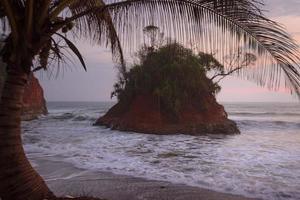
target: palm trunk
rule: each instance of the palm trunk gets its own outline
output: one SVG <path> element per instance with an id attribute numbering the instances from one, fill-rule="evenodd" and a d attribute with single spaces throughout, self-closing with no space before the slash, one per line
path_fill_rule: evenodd
<path id="1" fill-rule="evenodd" d="M 14 70 L 9 72 L 8 72 L 6 81 L 3 88 L 2 99 L 0 103 L 0 197 L 4 200 L 41 200 L 53 195 L 52 194 L 45 183 L 42 178 L 32 167 L 26 156 L 22 145 L 21 130 L 21 115 L 23 92 L 28 79 L 28 74 Z"/>

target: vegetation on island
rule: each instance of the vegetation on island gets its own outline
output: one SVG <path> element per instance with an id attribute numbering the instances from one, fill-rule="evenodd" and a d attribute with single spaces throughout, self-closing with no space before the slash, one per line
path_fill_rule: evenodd
<path id="1" fill-rule="evenodd" d="M 187 48 L 180 44 L 169 39 L 165 40 L 162 38 L 164 34 L 159 32 L 159 28 L 151 25 L 144 28 L 145 35 L 148 37 L 149 46 L 145 43 L 142 47 L 136 54 L 136 58 L 134 63 L 125 75 L 125 79 L 120 79 L 114 86 L 114 90 L 111 95 L 118 97 L 118 103 L 96 121 L 95 125 L 107 126 L 118 130 L 157 134 L 174 134 L 179 133 L 184 134 L 199 135 L 207 133 L 216 134 L 235 134 L 239 133 L 237 126 L 233 121 L 229 120 L 223 106 L 217 103 L 215 96 L 221 89 L 219 82 L 226 77 L 233 74 L 242 68 L 249 67 L 254 64 L 256 60 L 256 56 L 250 53 L 243 54 L 240 52 L 227 56 L 226 63 L 231 63 L 231 70 L 225 71 L 227 69 L 211 54 L 200 52 Z M 236 64 L 240 61 L 240 65 Z"/>
<path id="2" fill-rule="evenodd" d="M 180 110 L 187 104 L 198 104 L 202 110 L 206 109 L 206 97 L 211 95 L 215 96 L 221 89 L 219 82 L 227 76 L 233 74 L 242 68 L 248 67 L 254 64 L 256 60 L 256 56 L 250 53 L 243 54 L 240 52 L 226 56 L 225 62 L 230 64 L 231 70 L 225 72 L 225 67 L 211 54 L 196 51 L 185 47 L 177 42 L 164 38 L 164 33 L 160 32 L 159 27 L 152 25 L 148 25 L 143 30 L 149 44 L 144 43 L 140 50 L 136 53 L 135 63 L 131 66 L 129 71 L 124 75 L 125 79 L 120 79 L 114 86 L 114 90 L 110 97 L 116 96 L 118 100 L 123 106 L 128 107 L 137 96 L 142 95 L 150 95 L 156 99 L 162 112 L 168 113 L 176 119 L 179 115 Z"/>
<path id="3" fill-rule="evenodd" d="M 140 63 L 133 65 L 129 72 L 126 75 L 126 81 L 124 86 L 122 86 L 122 82 L 115 83 L 115 90 L 112 94 L 117 96 L 120 101 L 130 103 L 137 95 L 146 94 L 150 94 L 156 97 L 159 102 L 161 109 L 176 116 L 183 105 L 189 102 L 197 102 L 201 105 L 206 105 L 199 102 L 206 93 L 215 94 L 220 91 L 221 87 L 211 79 L 207 77 L 207 72 L 213 70 L 222 73 L 224 69 L 223 65 L 210 54 L 206 54 L 201 52 L 196 54 L 191 50 L 186 48 L 179 44 L 174 42 L 155 49 L 150 47 L 145 46 L 139 51 L 138 56 L 140 60 Z"/>
<path id="4" fill-rule="evenodd" d="M 113 56 L 120 64 L 120 76 L 126 75 L 126 69 L 121 44 L 125 45 L 129 49 L 134 48 L 142 34 L 141 30 L 145 24 L 156 22 L 166 30 L 166 34 L 184 43 L 188 41 L 203 49 L 217 49 L 228 55 L 230 49 L 243 45 L 242 52 L 252 51 L 259 56 L 260 64 L 247 78 L 256 80 L 260 85 L 267 85 L 271 88 L 278 89 L 278 83 L 281 79 L 280 72 L 284 73 L 287 88 L 299 95 L 300 82 L 298 45 L 294 41 L 277 23 L 266 18 L 262 13 L 260 1 L 244 0 L 205 0 L 201 1 L 187 0 L 126 0 L 114 1 L 92 0 L 81 1 L 77 0 L 0 0 L 0 13 L 1 33 L 7 33 L 4 47 L 0 54 L 7 67 L 7 77 L 1 98 L 0 109 L 0 193 L 2 200 L 32 200 L 51 199 L 55 197 L 42 178 L 31 165 L 27 158 L 22 145 L 21 126 L 22 95 L 31 71 L 58 69 L 67 57 L 66 49 L 74 53 L 86 70 L 86 66 L 77 46 L 70 39 L 87 38 L 94 42 L 111 48 Z"/>

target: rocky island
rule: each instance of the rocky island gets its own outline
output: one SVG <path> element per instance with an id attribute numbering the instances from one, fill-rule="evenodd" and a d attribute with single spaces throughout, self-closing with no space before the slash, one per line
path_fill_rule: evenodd
<path id="1" fill-rule="evenodd" d="M 217 103 L 214 97 L 209 95 L 205 98 L 207 109 L 203 110 L 199 109 L 200 106 L 189 104 L 185 105 L 180 112 L 179 119 L 176 121 L 172 120 L 168 114 L 163 112 L 159 109 L 159 105 L 155 99 L 155 97 L 151 95 L 138 95 L 126 110 L 123 102 L 119 102 L 114 106 L 103 116 L 97 120 L 96 125 L 102 125 L 114 129 L 125 131 L 130 131 L 153 134 L 178 134 L 176 133 L 196 135 L 209 134 L 235 134 L 239 133 L 236 123 L 231 120 L 229 120 L 223 106 Z"/>
<path id="2" fill-rule="evenodd" d="M 189 134 L 193 135 L 214 134 L 238 134 L 239 131 L 235 122 L 229 120 L 223 106 L 217 103 L 215 96 L 217 92 L 221 90 L 220 86 L 211 79 L 207 77 L 207 72 L 213 69 L 217 71 L 222 71 L 223 67 L 212 55 L 203 53 L 195 54 L 190 50 L 178 44 L 174 43 L 156 49 L 149 47 L 144 47 L 139 53 L 140 64 L 135 64 L 127 74 L 125 79 L 116 84 L 114 93 L 118 98 L 118 103 L 114 106 L 103 116 L 99 118 L 95 124 L 123 131 L 130 131 L 143 133 L 160 134 Z"/>

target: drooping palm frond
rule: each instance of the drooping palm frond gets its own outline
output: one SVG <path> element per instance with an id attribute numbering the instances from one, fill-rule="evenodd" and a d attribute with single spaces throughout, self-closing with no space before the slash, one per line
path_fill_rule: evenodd
<path id="1" fill-rule="evenodd" d="M 18 35 L 23 35 L 23 31 L 19 27 L 25 24 L 27 29 L 24 33 L 32 30 L 32 35 L 35 35 L 39 37 L 43 37 L 43 40 L 40 45 L 38 54 L 40 55 L 40 61 L 39 66 L 34 68 L 35 70 L 45 68 L 45 64 L 48 59 L 46 55 L 54 54 L 58 53 L 57 49 L 53 42 L 58 38 L 52 35 L 59 31 L 68 32 L 71 30 L 77 35 L 77 34 L 82 37 L 90 38 L 100 44 L 111 48 L 114 62 L 119 63 L 120 69 L 120 74 L 126 74 L 125 71 L 126 70 L 124 57 L 119 39 L 109 14 L 108 10 L 102 10 L 102 12 L 88 12 L 94 9 L 106 6 L 102 0 L 88 0 L 84 1 L 76 0 L 14 0 L 10 2 L 6 0 L 2 2 L 7 1 L 10 9 L 14 10 L 14 15 L 19 20 L 14 28 L 11 27 L 11 24 L 7 17 L 6 13 L 4 18 L 0 19 L 2 23 L 2 31 L 9 29 L 10 33 L 12 34 L 12 30 Z M 55 56 L 55 60 L 59 60 L 65 58 L 62 54 L 61 56 Z M 78 17 L 75 16 L 82 12 L 86 12 L 84 16 Z M 75 15 L 74 21 L 67 22 L 70 16 L 74 17 Z M 1 1 L 0 6 L 0 14 L 3 6 Z M 52 48 L 48 48 L 47 44 L 51 44 Z M 20 39 L 16 37 L 15 41 Z M 31 43 L 31 41 L 27 41 L 27 43 Z"/>
<path id="2" fill-rule="evenodd" d="M 110 47 L 113 56 L 113 60 L 118 63 L 119 69 L 120 74 L 122 75 L 126 74 L 126 69 L 124 57 L 123 52 L 119 38 L 115 28 L 115 24 L 113 23 L 112 19 L 108 10 L 102 8 L 101 12 L 88 12 L 83 16 L 75 20 L 76 25 L 74 28 L 74 32 L 82 37 L 86 37 L 90 38 L 94 41 L 98 42 L 98 44 L 103 45 Z M 68 8 L 71 12 L 71 16 L 75 16 L 81 13 L 98 8 L 107 6 L 103 0 L 91 0 L 85 1 L 75 0 L 70 3 Z"/>
<path id="3" fill-rule="evenodd" d="M 212 8 L 223 15 L 235 22 L 254 38 L 254 42 L 258 42 L 258 44 L 252 44 L 258 52 L 264 54 L 264 50 L 269 54 L 263 56 L 272 56 L 276 63 L 270 64 L 264 69 L 265 66 L 257 66 L 261 69 L 256 68 L 253 72 L 260 76 L 258 81 L 264 85 L 264 76 L 266 79 L 266 74 L 259 74 L 258 71 L 270 70 L 269 76 L 271 87 L 279 87 L 281 71 L 283 71 L 287 81 L 291 83 L 288 84 L 293 87 L 295 92 L 299 95 L 299 86 L 300 88 L 299 79 L 300 72 L 299 69 L 299 52 L 298 54 L 299 47 L 289 34 L 285 32 L 284 28 L 275 22 L 268 19 L 261 13 L 259 6 L 264 4 L 259 1 L 247 2 L 247 0 L 233 0 L 228 2 L 230 9 L 224 9 L 225 2 L 221 0 L 217 0 L 216 2 L 206 2 L 207 6 Z M 244 69 L 246 77 L 249 71 L 246 67 L 246 69 Z M 239 14 L 236 13 L 234 7 L 238 7 Z M 205 0 L 201 1 L 205 3 Z M 247 78 L 251 79 L 251 76 Z"/>
<path id="4" fill-rule="evenodd" d="M 11 41 L 15 41 L 18 36 L 24 36 L 23 24 L 27 25 L 26 30 L 33 30 L 33 33 L 49 41 L 54 33 L 67 27 L 72 26 L 71 22 L 75 22 L 74 32 L 81 36 L 91 38 L 101 44 L 110 45 L 115 58 L 124 61 L 121 45 L 126 49 L 137 50 L 142 42 L 143 28 L 149 25 L 157 25 L 164 34 L 187 46 L 192 46 L 196 45 L 199 51 L 214 53 L 221 62 L 225 59 L 226 55 L 232 52 L 255 53 L 258 57 L 255 67 L 242 68 L 235 73 L 239 76 L 251 80 L 262 86 L 267 86 L 272 89 L 278 89 L 284 81 L 288 89 L 300 96 L 300 78 L 298 45 L 284 30 L 281 26 L 265 17 L 261 11 L 262 2 L 258 0 L 126 0 L 89 0 L 85 1 L 75 0 L 0 0 L 0 12 L 4 13 L 5 17 L 1 17 L 2 27 L 11 28 Z M 32 20 L 38 23 L 32 23 L 24 16 L 32 16 Z M 121 67 L 120 72 L 125 74 L 127 68 Z M 33 6 L 34 10 L 28 9 L 29 5 Z M 39 51 L 44 46 L 40 45 Z M 54 45 L 49 49 L 55 49 Z"/>
<path id="5" fill-rule="evenodd" d="M 241 50 L 245 53 L 255 53 L 258 57 L 255 67 L 242 68 L 236 72 L 238 76 L 254 81 L 261 86 L 267 86 L 271 89 L 278 89 L 281 85 L 285 85 L 287 89 L 300 96 L 300 59 L 298 51 L 298 46 L 288 33 L 277 23 L 266 18 L 262 13 L 260 7 L 262 5 L 261 1 L 240 0 L 131 0 L 128 1 L 107 1 L 115 25 L 125 48 L 137 49 L 143 34 L 142 29 L 146 26 L 152 24 L 159 27 L 166 35 L 174 38 L 185 45 L 196 44 L 200 51 L 209 52 L 214 52 L 221 61 L 231 52 L 237 52 Z"/>
<path id="6" fill-rule="evenodd" d="M 87 71 L 87 68 L 83 58 L 80 52 L 75 45 L 76 44 L 74 44 L 66 37 L 58 33 L 56 34 L 63 39 L 67 45 L 70 50 L 77 56 L 85 71 Z"/>

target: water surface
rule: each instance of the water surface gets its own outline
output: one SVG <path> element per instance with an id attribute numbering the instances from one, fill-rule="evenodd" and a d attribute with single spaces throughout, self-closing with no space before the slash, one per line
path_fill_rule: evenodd
<path id="1" fill-rule="evenodd" d="M 164 136 L 114 131 L 101 127 L 92 126 L 96 119 L 107 111 L 113 103 L 69 103 L 57 102 L 48 104 L 49 115 L 33 121 L 23 123 L 25 150 L 30 158 L 42 156 L 51 160 L 62 160 L 82 169 L 97 171 L 108 171 L 114 173 L 167 181 L 201 187 L 219 191 L 266 199 L 289 199 L 293 200 L 300 199 L 300 104 L 268 103 L 246 103 L 224 104 L 230 118 L 236 121 L 242 133 L 234 136 L 212 135 L 200 136 L 176 135 Z"/>

